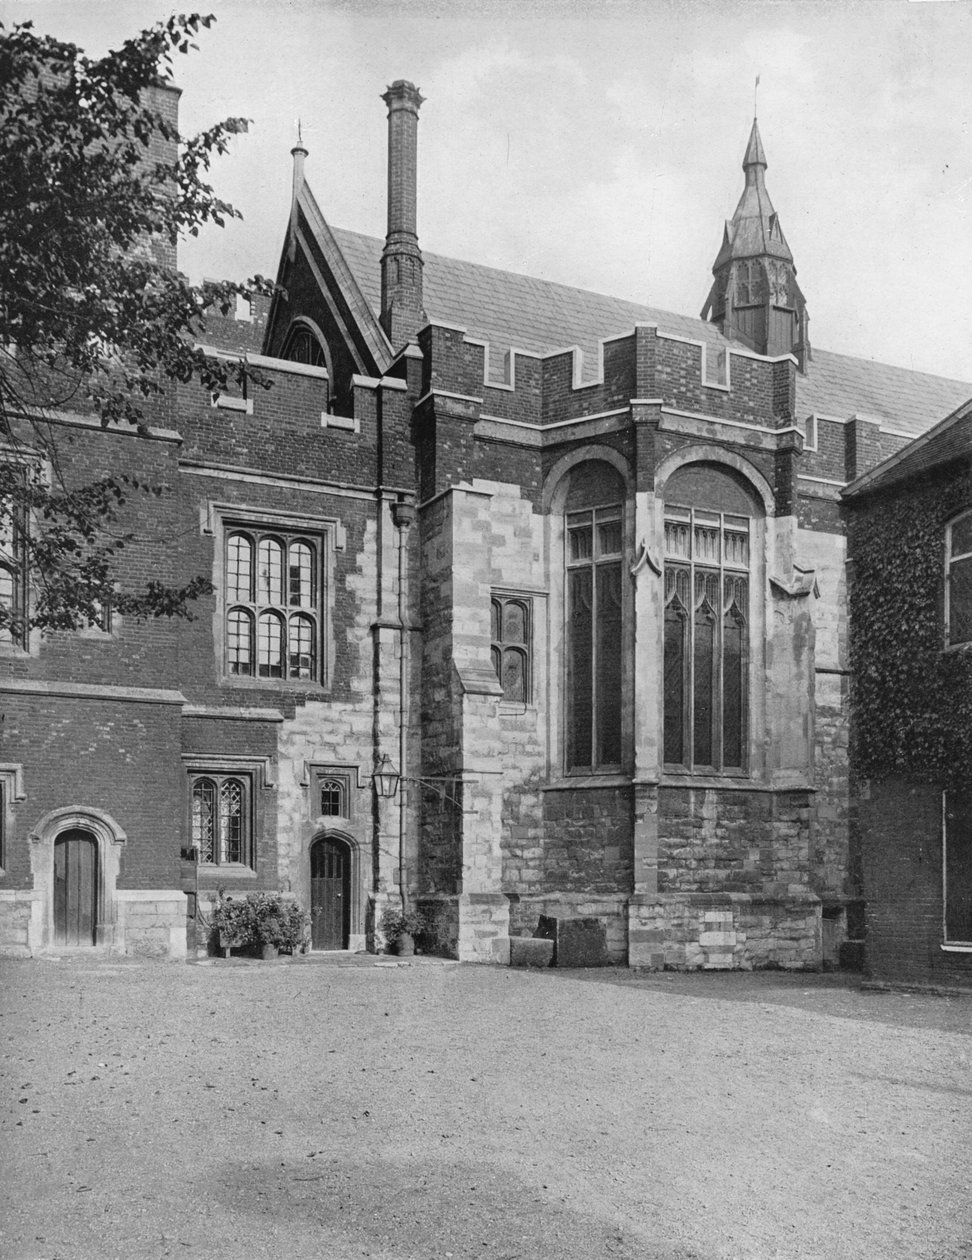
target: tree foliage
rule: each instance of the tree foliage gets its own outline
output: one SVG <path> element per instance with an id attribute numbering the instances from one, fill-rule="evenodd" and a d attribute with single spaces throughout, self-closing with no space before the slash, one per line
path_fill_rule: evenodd
<path id="1" fill-rule="evenodd" d="M 189 601 L 210 586 L 203 578 L 172 589 L 157 581 L 119 593 L 120 554 L 133 537 L 120 526 L 125 501 L 161 490 L 109 469 L 95 483 L 78 485 L 63 457 L 57 413 L 89 413 L 108 426 L 147 431 L 175 383 L 195 380 L 215 392 L 248 372 L 244 364 L 209 357 L 197 344 L 208 312 L 229 313 L 238 295 L 248 298 L 271 287 L 259 276 L 250 282 L 192 285 L 174 267 L 178 236 L 240 216 L 206 181 L 210 164 L 248 124 L 244 118 L 228 118 L 191 139 L 179 137 L 162 86 L 177 56 L 194 48 L 193 38 L 213 17 L 173 16 L 98 59 L 87 58 L 75 45 L 35 33 L 31 23 L 0 29 L 0 475 L 0 562 L 9 577 L 16 563 L 26 565 L 33 596 L 26 608 L 0 597 L 0 630 L 22 636 L 27 628 L 68 629 L 88 624 L 106 601 L 136 616 L 187 615 Z"/>
<path id="2" fill-rule="evenodd" d="M 972 651 L 961 648 L 945 650 L 944 612 L 945 532 L 948 521 L 969 505 L 969 471 L 967 466 L 853 505 L 849 542 L 855 569 L 850 593 L 851 661 L 853 676 L 852 760 L 860 776 L 880 780 L 902 776 L 947 787 L 967 783 L 972 764 Z"/>

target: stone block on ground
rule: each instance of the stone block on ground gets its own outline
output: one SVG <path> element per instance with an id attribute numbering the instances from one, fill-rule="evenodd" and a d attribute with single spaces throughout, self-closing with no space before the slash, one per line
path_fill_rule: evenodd
<path id="1" fill-rule="evenodd" d="M 514 967 L 537 967 L 544 968 L 552 965 L 554 948 L 554 942 L 550 939 L 518 937 L 511 937 L 510 942 L 510 955 L 509 966 Z"/>
<path id="2" fill-rule="evenodd" d="M 491 945 L 492 961 L 497 964 L 502 966 L 506 966 L 510 965 L 511 959 L 511 939 L 508 937 L 499 937 L 492 940 Z"/>
<path id="3" fill-rule="evenodd" d="M 610 958 L 607 948 L 605 924 L 599 918 L 593 917 L 566 919 L 550 916 L 540 916 L 535 935 L 538 939 L 549 939 L 554 943 L 553 965 L 562 968 L 604 967 L 610 965 Z"/>

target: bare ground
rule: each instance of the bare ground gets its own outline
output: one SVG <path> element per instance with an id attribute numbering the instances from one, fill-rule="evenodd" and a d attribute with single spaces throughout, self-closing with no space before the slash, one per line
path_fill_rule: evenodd
<path id="1" fill-rule="evenodd" d="M 55 962 L 6 961 L 0 964 L 3 1196 L 0 1254 L 4 1260 L 141 1260 L 148 1257 L 417 1260 L 589 1260 L 953 1260 L 972 1256 L 972 999 L 865 993 L 829 977 L 706 975 L 637 978 L 626 972 L 536 973 L 417 960 L 411 967 L 370 960 L 182 965 L 100 960 L 84 955 Z"/>

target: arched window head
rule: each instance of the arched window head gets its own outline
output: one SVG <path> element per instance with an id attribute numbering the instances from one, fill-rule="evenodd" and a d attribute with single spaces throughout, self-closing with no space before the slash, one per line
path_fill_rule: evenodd
<path id="1" fill-rule="evenodd" d="M 491 602 L 491 656 L 493 665 L 503 690 L 503 700 L 515 703 L 528 703 L 530 696 L 531 626 L 531 607 L 529 599 L 496 595 Z"/>
<path id="2" fill-rule="evenodd" d="M 763 511 L 753 490 L 736 471 L 712 463 L 700 462 L 686 465 L 674 473 L 665 485 L 664 660 L 664 761 L 671 769 L 708 773 L 744 773 L 748 763 L 751 584 L 750 577 L 754 521 Z"/>
<path id="3" fill-rule="evenodd" d="M 565 505 L 566 629 L 566 758 L 568 771 L 616 769 L 621 764 L 622 605 L 622 567 L 624 483 L 618 471 L 604 461 L 589 461 L 571 470 Z"/>
<path id="4" fill-rule="evenodd" d="M 297 324 L 291 330 L 286 341 L 282 358 L 288 361 L 301 363 L 309 366 L 326 368 L 326 356 L 323 346 L 310 328 L 303 324 Z"/>

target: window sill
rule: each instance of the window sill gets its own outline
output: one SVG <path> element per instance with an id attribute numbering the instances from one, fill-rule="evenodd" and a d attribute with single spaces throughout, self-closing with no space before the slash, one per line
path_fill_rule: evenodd
<path id="1" fill-rule="evenodd" d="M 674 787 L 706 790 L 773 791 L 779 790 L 763 782 L 742 774 L 733 775 L 703 774 L 694 775 L 685 773 L 665 772 L 659 784 L 659 788 Z"/>
<path id="2" fill-rule="evenodd" d="M 318 694 L 326 694 L 329 690 L 328 684 L 310 679 L 292 679 L 270 678 L 242 675 L 224 675 L 220 679 L 221 684 L 234 690 L 269 691 L 274 690 L 289 693 L 301 693 L 311 696 Z"/>
<path id="3" fill-rule="evenodd" d="M 608 772 L 603 774 L 579 774 L 572 776 L 566 776 L 542 785 L 541 790 L 545 792 L 550 791 L 564 791 L 580 789 L 603 789 L 632 786 L 632 776 L 616 772 Z"/>
<path id="4" fill-rule="evenodd" d="M 199 863 L 198 870 L 200 876 L 207 876 L 215 879 L 230 878 L 256 879 L 256 872 L 253 868 L 243 864 L 225 863 L 227 864 Z"/>
<path id="5" fill-rule="evenodd" d="M 944 943 L 940 945 L 940 950 L 943 952 L 967 954 L 972 954 L 972 943 L 964 944 L 958 944 Z"/>

